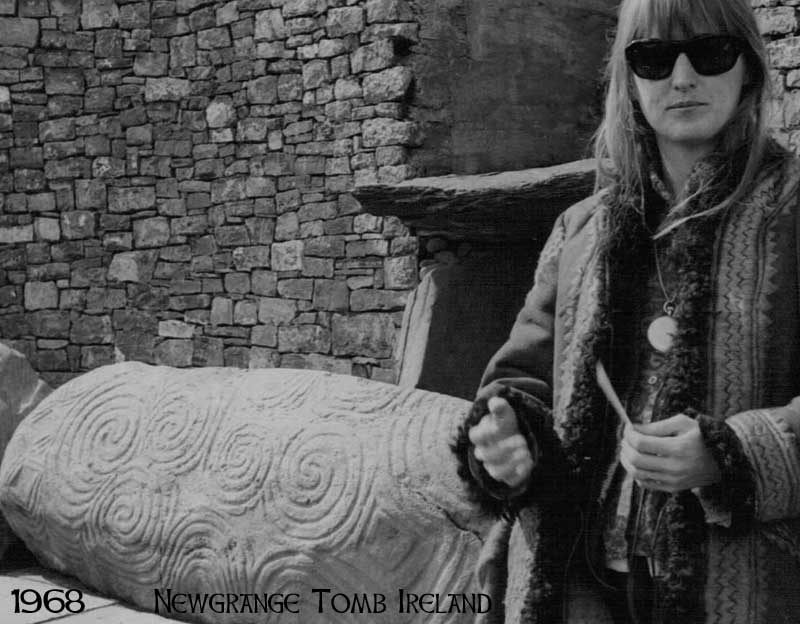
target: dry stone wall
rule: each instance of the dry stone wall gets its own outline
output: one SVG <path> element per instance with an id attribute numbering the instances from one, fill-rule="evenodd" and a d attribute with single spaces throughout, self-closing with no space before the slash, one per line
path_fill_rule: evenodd
<path id="1" fill-rule="evenodd" d="M 356 183 L 390 183 L 453 164 L 452 153 L 436 143 L 437 123 L 458 115 L 446 98 L 433 97 L 462 72 L 456 52 L 443 57 L 439 48 L 460 51 L 468 41 L 494 42 L 518 0 L 494 0 L 484 3 L 393 0 L 0 0 L 0 338 L 27 355 L 36 369 L 54 386 L 82 371 L 120 359 L 184 366 L 307 367 L 393 380 L 392 351 L 408 292 L 417 282 L 419 243 L 397 219 L 360 214 L 350 192 Z M 800 151 L 800 0 L 752 0 L 775 67 L 771 126 L 783 144 Z M 607 2 L 539 3 L 548 16 L 591 8 L 585 19 L 602 21 Z M 500 88 L 496 75 L 488 83 L 474 64 L 455 104 Z M 516 113 L 492 117 L 497 137 L 519 132 Z M 441 251 L 442 240 L 422 243 L 434 256 Z M 485 129 L 477 123 L 475 133 L 489 149 Z"/>
<path id="2" fill-rule="evenodd" d="M 349 192 L 358 181 L 399 181 L 411 175 L 405 151 L 420 139 L 416 125 L 406 119 L 404 101 L 413 78 L 402 62 L 419 30 L 404 0 L 0 0 L 0 338 L 25 353 L 48 380 L 56 384 L 79 372 L 123 358 L 177 366 L 306 367 L 392 380 L 392 346 L 407 294 L 417 281 L 417 242 L 398 220 L 362 215 Z"/>
<path id="3" fill-rule="evenodd" d="M 800 35 L 800 23 L 799 18 L 800 0 L 751 0 L 758 18 L 760 30 L 767 40 L 767 45 L 772 71 L 772 101 L 770 125 L 776 138 L 783 144 L 797 153 L 800 153 Z"/>

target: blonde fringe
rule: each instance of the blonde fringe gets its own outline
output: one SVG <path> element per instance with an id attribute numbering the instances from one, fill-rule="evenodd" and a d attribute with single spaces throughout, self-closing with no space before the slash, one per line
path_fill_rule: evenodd
<path id="1" fill-rule="evenodd" d="M 644 177 L 645 159 L 643 146 L 651 129 L 640 126 L 635 120 L 629 72 L 624 56 L 624 46 L 639 34 L 638 29 L 647 27 L 655 19 L 660 23 L 674 24 L 678 22 L 687 35 L 691 34 L 691 25 L 686 23 L 691 12 L 707 29 L 713 26 L 713 13 L 708 7 L 723 0 L 692 0 L 691 6 L 684 0 L 624 0 L 620 7 L 617 33 L 606 68 L 607 88 L 604 118 L 594 137 L 594 153 L 597 163 L 595 191 L 616 185 L 622 203 L 636 203 L 643 214 L 645 181 Z M 732 155 L 743 147 L 747 147 L 747 160 L 740 182 L 730 194 L 717 204 L 699 213 L 683 217 L 665 225 L 654 237 L 661 238 L 691 220 L 706 217 L 725 210 L 743 198 L 755 182 L 763 162 L 768 140 L 766 124 L 766 104 L 770 88 L 766 52 L 748 0 L 724 0 L 725 6 L 716 8 L 724 23 L 716 24 L 720 31 L 743 36 L 751 49 L 745 58 L 752 83 L 750 90 L 742 98 L 741 107 L 721 137 L 720 146 L 723 153 Z M 700 194 L 712 190 L 707 185 L 681 201 L 671 212 L 679 211 Z M 648 15 L 650 9 L 656 13 Z"/>

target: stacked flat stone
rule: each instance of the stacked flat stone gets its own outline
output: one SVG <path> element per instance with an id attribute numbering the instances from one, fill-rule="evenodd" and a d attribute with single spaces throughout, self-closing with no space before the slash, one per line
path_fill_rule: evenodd
<path id="1" fill-rule="evenodd" d="M 767 40 L 767 49 L 771 66 L 772 100 L 770 125 L 774 135 L 783 145 L 800 154 L 800 75 L 800 43 L 798 13 L 798 2 L 794 0 L 750 0 L 755 10 L 760 30 Z"/>
<path id="2" fill-rule="evenodd" d="M 302 367 L 393 380 L 392 347 L 407 295 L 417 280 L 417 241 L 397 219 L 360 214 L 350 191 L 356 183 L 398 182 L 412 175 L 405 150 L 420 140 L 417 126 L 406 119 L 404 102 L 413 78 L 402 56 L 419 33 L 411 8 L 404 0 L 234 0 L 229 2 L 200 0 L 0 0 L 0 337 L 24 353 L 54 385 L 80 372 L 124 358 L 177 366 Z"/>

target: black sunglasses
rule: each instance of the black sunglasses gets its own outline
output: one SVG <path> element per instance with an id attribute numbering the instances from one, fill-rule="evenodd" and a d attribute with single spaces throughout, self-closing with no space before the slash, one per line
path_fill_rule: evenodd
<path id="1" fill-rule="evenodd" d="M 742 38 L 726 35 L 704 35 L 680 41 L 653 39 L 634 40 L 625 49 L 626 59 L 634 73 L 641 78 L 651 80 L 661 80 L 670 77 L 679 54 L 685 53 L 697 73 L 706 76 L 719 75 L 732 69 L 736 63 L 740 54 L 747 49 L 747 43 Z"/>

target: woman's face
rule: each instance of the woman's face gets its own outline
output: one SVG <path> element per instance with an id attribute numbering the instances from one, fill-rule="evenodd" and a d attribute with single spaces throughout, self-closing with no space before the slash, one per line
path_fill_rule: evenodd
<path id="1" fill-rule="evenodd" d="M 667 146 L 712 152 L 717 137 L 733 116 L 739 101 L 746 74 L 744 57 L 740 55 L 734 67 L 723 74 L 708 76 L 697 74 L 686 53 L 678 56 L 671 75 L 662 80 L 647 80 L 634 75 L 635 96 L 645 117 L 654 131 L 659 146 L 662 150 Z"/>

